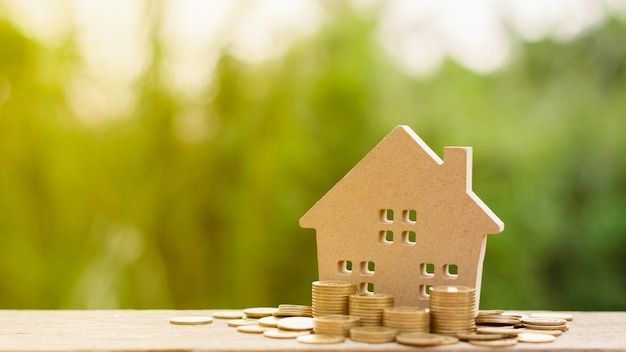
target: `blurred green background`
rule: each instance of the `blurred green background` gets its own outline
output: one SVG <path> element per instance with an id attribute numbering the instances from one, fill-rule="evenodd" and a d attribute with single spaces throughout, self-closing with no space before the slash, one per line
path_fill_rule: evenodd
<path id="1" fill-rule="evenodd" d="M 380 47 L 377 32 L 381 20 L 376 6 L 365 12 L 345 3 L 325 3 L 324 22 L 315 32 L 291 43 L 283 54 L 254 63 L 239 59 L 226 44 L 220 48 L 216 65 L 197 68 L 212 73 L 192 100 L 166 80 L 169 53 L 160 36 L 165 9 L 154 2 L 145 10 L 146 64 L 134 80 L 110 97 L 91 94 L 80 82 L 90 82 L 79 47 L 80 31 L 71 29 L 63 37 L 48 41 L 26 34 L 4 2 L 0 4 L 0 308 L 223 308 L 310 302 L 310 282 L 316 279 L 315 232 L 298 228 L 298 219 L 397 124 L 409 124 L 441 157 L 444 145 L 474 147 L 474 191 L 505 222 L 505 232 L 488 238 L 484 268 L 481 309 L 626 310 L 626 281 L 626 23 L 623 16 L 609 11 L 600 23 L 565 41 L 549 37 L 527 42 L 510 27 L 511 57 L 501 69 L 476 73 L 448 57 L 435 72 L 424 76 L 411 75 L 394 64 Z M 116 110 L 109 102 L 125 92 L 132 98 L 131 108 Z"/>

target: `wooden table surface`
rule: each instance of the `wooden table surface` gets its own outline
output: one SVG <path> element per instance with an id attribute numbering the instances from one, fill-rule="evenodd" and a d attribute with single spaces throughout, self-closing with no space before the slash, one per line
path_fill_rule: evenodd
<path id="1" fill-rule="evenodd" d="M 497 349 L 485 347 L 477 347 L 463 342 L 453 345 L 433 347 L 414 347 L 401 345 L 396 343 L 374 344 L 359 343 L 348 340 L 343 344 L 323 345 L 309 345 L 300 343 L 295 340 L 282 340 L 266 338 L 261 335 L 240 333 L 228 326 L 226 320 L 216 319 L 209 325 L 175 325 L 169 323 L 169 318 L 182 315 L 212 315 L 212 310 L 73 310 L 1 310 L 0 315 L 0 351 L 143 351 L 154 350 L 177 351 L 402 351 L 491 351 L 502 350 L 567 351 L 626 351 L 626 312 L 571 312 L 575 319 L 569 323 L 570 329 L 552 343 L 542 344 L 519 343 L 515 346 Z"/>

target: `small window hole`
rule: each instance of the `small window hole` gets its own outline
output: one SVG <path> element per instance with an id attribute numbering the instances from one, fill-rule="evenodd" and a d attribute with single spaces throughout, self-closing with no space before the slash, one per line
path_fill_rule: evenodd
<path id="1" fill-rule="evenodd" d="M 403 221 L 408 224 L 415 224 L 417 219 L 417 215 L 416 210 L 408 209 L 410 210 L 404 210 L 403 213 Z"/>
<path id="2" fill-rule="evenodd" d="M 445 265 L 444 266 L 444 273 L 446 278 L 449 278 L 454 279 L 458 277 L 458 265 L 454 264 L 447 264 Z"/>
<path id="3" fill-rule="evenodd" d="M 420 298 L 425 299 L 429 298 L 430 294 L 430 290 L 432 287 L 432 285 L 420 285 L 420 290 L 419 288 L 420 294 Z"/>
<path id="4" fill-rule="evenodd" d="M 378 239 L 380 244 L 389 244 L 393 243 L 393 232 L 388 230 L 382 230 L 380 231 L 379 232 L 379 237 Z"/>
<path id="5" fill-rule="evenodd" d="M 421 277 L 427 278 L 431 278 L 434 276 L 435 268 L 434 264 L 430 263 L 422 263 L 420 266 L 420 273 Z"/>
<path id="6" fill-rule="evenodd" d="M 358 289 L 359 294 L 373 294 L 374 292 L 374 284 L 371 282 L 362 282 L 359 286 L 359 291 Z"/>
<path id="7" fill-rule="evenodd" d="M 382 209 L 380 212 L 380 222 L 385 223 L 393 223 L 394 217 L 394 213 L 392 209 Z"/>
<path id="8" fill-rule="evenodd" d="M 375 267 L 375 263 L 371 261 L 366 262 L 364 261 L 360 263 L 360 271 L 361 275 L 367 276 L 371 276 L 374 275 Z"/>
<path id="9" fill-rule="evenodd" d="M 352 273 L 352 262 L 348 260 L 342 260 L 338 261 L 338 272 L 339 274 L 348 275 Z"/>
<path id="10" fill-rule="evenodd" d="M 404 245 L 415 245 L 416 243 L 416 235 L 415 231 L 404 231 L 402 234 L 402 240 Z"/>

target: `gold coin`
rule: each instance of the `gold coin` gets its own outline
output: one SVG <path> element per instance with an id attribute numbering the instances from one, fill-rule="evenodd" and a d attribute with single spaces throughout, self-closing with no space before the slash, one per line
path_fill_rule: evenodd
<path id="1" fill-rule="evenodd" d="M 252 308 L 247 308 L 243 310 L 243 312 L 247 317 L 252 318 L 260 318 L 273 315 L 274 313 L 278 311 L 278 308 L 272 307 L 256 307 Z"/>
<path id="2" fill-rule="evenodd" d="M 383 312 L 385 316 L 392 317 L 400 319 L 401 318 L 408 318 L 423 319 L 424 317 L 428 318 L 431 311 L 427 308 L 411 307 L 401 306 L 397 306 L 393 307 L 384 308 Z"/>
<path id="3" fill-rule="evenodd" d="M 531 317 L 527 318 L 521 319 L 522 323 L 527 324 L 537 325 L 548 326 L 557 326 L 566 325 L 567 323 L 568 322 L 564 319 L 560 319 L 538 318 L 529 318 Z"/>
<path id="4" fill-rule="evenodd" d="M 457 337 L 453 336 L 444 336 L 444 338 L 441 344 L 444 345 L 446 345 L 455 344 L 459 342 L 459 340 Z"/>
<path id="5" fill-rule="evenodd" d="M 552 330 L 542 330 L 526 328 L 515 329 L 519 333 L 527 333 L 546 334 L 556 336 L 560 336 L 564 333 L 562 332 L 564 331 L 556 329 Z"/>
<path id="6" fill-rule="evenodd" d="M 540 343 L 545 343 L 552 342 L 555 340 L 555 336 L 546 334 L 526 333 L 521 333 L 517 335 L 517 339 L 519 342 Z"/>
<path id="7" fill-rule="evenodd" d="M 241 311 L 239 310 L 236 310 L 232 311 L 218 311 L 213 313 L 211 317 L 218 319 L 238 319 L 242 318 L 245 314 Z"/>
<path id="8" fill-rule="evenodd" d="M 340 335 L 336 335 L 314 334 L 307 334 L 309 335 L 304 335 L 297 337 L 297 341 L 302 343 L 313 344 L 333 344 L 342 343 L 345 341 L 345 337 Z"/>
<path id="9" fill-rule="evenodd" d="M 521 323 L 521 320 L 518 318 L 505 317 L 501 315 L 495 316 L 496 315 L 492 316 L 486 316 L 476 317 L 475 321 L 477 325 L 478 324 L 492 324 L 513 325 L 517 325 Z"/>
<path id="10" fill-rule="evenodd" d="M 360 335 L 367 335 L 390 336 L 394 336 L 398 333 L 396 329 L 380 326 L 360 326 L 356 327 L 352 327 L 350 331 L 352 336 L 353 334 Z"/>
<path id="11" fill-rule="evenodd" d="M 480 326 L 476 328 L 476 332 L 480 334 L 502 334 L 508 336 L 517 336 L 519 333 L 519 329 L 515 329 L 512 327 L 509 328 L 505 327 L 484 327 Z"/>
<path id="12" fill-rule="evenodd" d="M 343 322 L 352 323 L 358 323 L 359 319 L 358 317 L 347 315 L 329 315 L 322 317 L 314 318 L 314 322 L 338 322 L 345 323 Z"/>
<path id="13" fill-rule="evenodd" d="M 310 332 L 308 331 L 291 331 L 279 329 L 270 329 L 265 331 L 264 330 L 263 334 L 265 337 L 278 339 L 293 339 L 298 337 L 299 336 L 310 334 Z"/>
<path id="14" fill-rule="evenodd" d="M 346 315 L 328 315 L 314 318 L 314 333 L 349 336 L 350 328 L 354 327 L 359 325 L 360 318 L 352 316 Z"/>
<path id="15" fill-rule="evenodd" d="M 504 311 L 502 310 L 480 310 L 479 312 L 478 310 L 477 316 L 492 315 L 500 315 L 504 313 Z"/>
<path id="16" fill-rule="evenodd" d="M 256 319 L 247 319 L 243 318 L 245 319 L 239 319 L 229 320 L 226 324 L 230 327 L 238 327 L 244 325 L 251 325 L 258 324 L 258 320 Z"/>
<path id="17" fill-rule="evenodd" d="M 491 340 L 470 340 L 467 342 L 473 345 L 488 347 L 499 347 L 512 346 L 517 344 L 517 339 L 515 338 L 505 338 L 507 339 Z"/>
<path id="18" fill-rule="evenodd" d="M 277 327 L 284 330 L 300 331 L 309 330 L 313 330 L 313 318 L 307 317 L 288 317 L 279 319 L 277 323 Z"/>
<path id="19" fill-rule="evenodd" d="M 493 340 L 502 339 L 506 337 L 506 335 L 502 334 L 482 334 L 474 332 L 467 332 L 465 333 L 458 333 L 457 332 L 456 337 L 463 341 L 474 340 Z"/>
<path id="20" fill-rule="evenodd" d="M 237 327 L 237 331 L 245 333 L 257 334 L 261 334 L 268 330 L 273 328 L 260 326 L 257 324 L 255 325 L 245 325 L 239 326 Z"/>
<path id="21" fill-rule="evenodd" d="M 566 331 L 568 330 L 568 326 L 566 324 L 562 325 L 553 325 L 555 326 L 549 325 L 540 325 L 528 324 L 524 324 L 524 327 L 528 329 L 535 330 L 559 330 Z"/>
<path id="22" fill-rule="evenodd" d="M 270 327 L 276 328 L 279 318 L 277 318 L 273 316 L 268 316 L 261 318 L 258 320 L 258 324 L 261 326 Z"/>
<path id="23" fill-rule="evenodd" d="M 568 321 L 574 320 L 573 319 L 573 315 L 568 313 L 556 312 L 536 312 L 538 313 L 534 313 L 530 314 L 530 318 L 535 318 L 556 319 L 562 319 Z"/>
<path id="24" fill-rule="evenodd" d="M 304 305 L 285 304 L 279 304 L 278 307 L 279 310 L 283 309 L 287 309 L 306 310 L 310 310 L 312 306 Z"/>
<path id="25" fill-rule="evenodd" d="M 431 287 L 430 291 L 431 295 L 433 292 L 439 294 L 439 293 L 444 294 L 448 294 L 452 293 L 455 294 L 459 293 L 464 294 L 475 293 L 475 288 L 463 286 L 447 286 L 443 285 L 441 286 L 437 286 Z"/>
<path id="26" fill-rule="evenodd" d="M 181 325 L 197 325 L 208 324 L 212 322 L 214 318 L 207 316 L 176 316 L 178 317 L 174 317 L 170 318 L 169 322 L 172 324 Z"/>
<path id="27" fill-rule="evenodd" d="M 396 341 L 401 344 L 415 346 L 437 346 L 443 344 L 445 339 L 443 335 L 428 333 L 404 333 L 396 336 Z"/>
<path id="28" fill-rule="evenodd" d="M 325 280 L 323 281 L 316 281 L 312 283 L 313 288 L 314 287 L 341 287 L 356 286 L 356 285 L 348 281 L 334 280 Z"/>
<path id="29" fill-rule="evenodd" d="M 375 343 L 380 343 L 393 342 L 397 334 L 397 330 L 392 328 L 380 326 L 358 326 L 350 329 L 350 338 L 354 341 L 358 342 Z"/>

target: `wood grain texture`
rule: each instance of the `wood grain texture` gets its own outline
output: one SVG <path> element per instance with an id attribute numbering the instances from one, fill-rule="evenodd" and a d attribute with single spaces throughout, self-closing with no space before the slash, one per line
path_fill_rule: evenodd
<path id="1" fill-rule="evenodd" d="M 466 343 L 428 348 L 417 348 L 394 343 L 372 344 L 359 343 L 348 340 L 344 344 L 326 345 L 306 345 L 293 340 L 276 340 L 257 335 L 241 333 L 227 326 L 227 320 L 215 319 L 211 325 L 170 325 L 169 318 L 182 315 L 212 315 L 212 310 L 125 310 L 49 311 L 5 310 L 0 312 L 0 351 L 215 351 L 421 351 L 494 351 L 494 349 L 472 346 Z M 571 329 L 550 344 L 519 344 L 506 350 L 561 351 L 626 351 L 626 312 L 573 312 L 574 320 L 569 323 Z"/>

